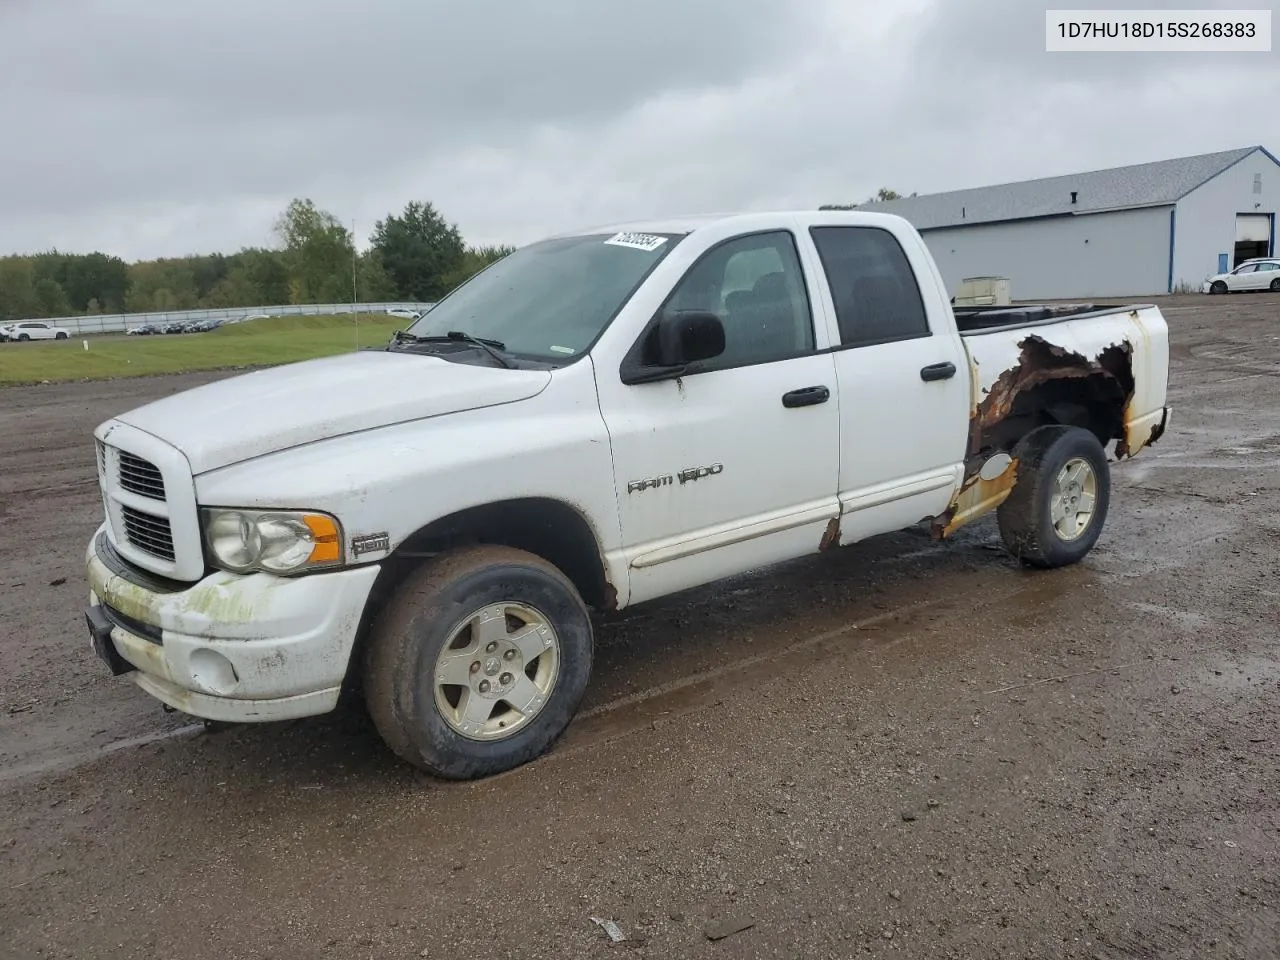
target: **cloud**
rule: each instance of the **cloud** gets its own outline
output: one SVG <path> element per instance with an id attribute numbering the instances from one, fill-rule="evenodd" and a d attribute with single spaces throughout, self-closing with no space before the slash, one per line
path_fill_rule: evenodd
<path id="1" fill-rule="evenodd" d="M 1243 98 L 1265 102 L 1280 93 L 1274 54 L 1182 56 L 1046 54 L 1043 10 L 1018 0 L 898 0 L 891 6 L 851 0 L 701 0 L 489 2 L 474 0 L 227 0 L 215 5 L 157 0 L 70 0 L 0 5 L 0 62 L 6 89 L 21 92 L 7 108 L 8 148 L 0 153 L 0 249 L 104 249 L 131 258 L 239 247 L 268 241 L 273 218 L 293 196 L 308 196 L 367 236 L 374 220 L 414 199 L 431 200 L 475 242 L 521 242 L 572 226 L 666 214 L 792 206 L 865 198 L 880 186 L 927 192 L 1259 143 L 1258 111 L 1223 108 Z"/>

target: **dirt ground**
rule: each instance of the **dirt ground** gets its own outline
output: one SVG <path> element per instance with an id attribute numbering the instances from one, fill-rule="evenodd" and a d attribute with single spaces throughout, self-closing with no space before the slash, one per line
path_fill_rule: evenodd
<path id="1" fill-rule="evenodd" d="M 566 957 L 1273 958 L 1280 956 L 1280 374 L 1280 295 L 1160 298 L 1173 331 L 1172 426 L 1158 446 L 1115 468 L 1112 510 L 1099 547 L 1079 566 L 1046 574 L 1021 570 L 1001 551 L 990 519 L 943 545 L 906 532 L 611 615 L 599 624 L 599 661 L 584 710 L 558 747 L 539 761 L 489 781 L 449 785 L 416 776 L 383 749 L 358 705 L 317 720 L 206 733 L 106 671 L 88 650 L 82 553 L 100 514 L 89 431 L 105 417 L 218 375 L 0 389 L 0 831 L 0 957 L 268 958 Z M 591 917 L 614 920 L 628 939 L 615 945 Z M 750 927 L 712 942 L 711 923 Z"/>

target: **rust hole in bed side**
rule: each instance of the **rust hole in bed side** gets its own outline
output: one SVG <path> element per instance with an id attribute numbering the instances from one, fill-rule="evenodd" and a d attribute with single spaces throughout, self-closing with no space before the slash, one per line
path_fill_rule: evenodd
<path id="1" fill-rule="evenodd" d="M 1093 361 L 1080 354 L 1050 343 L 1037 335 L 1030 335 L 1018 344 L 1021 350 L 1018 364 L 1002 373 L 992 385 L 978 405 L 970 424 L 969 453 L 971 457 L 992 446 L 996 430 L 1014 411 L 1018 398 L 1035 388 L 1054 381 L 1100 377 L 1115 384 L 1123 394 L 1123 407 L 1126 411 L 1135 391 L 1132 371 L 1132 345 L 1126 342 L 1105 347 Z"/>
<path id="2" fill-rule="evenodd" d="M 1074 406 L 1085 413 L 1087 426 L 1103 439 L 1118 438 L 1117 457 L 1125 456 L 1129 447 L 1125 433 L 1135 389 L 1132 365 L 1133 346 L 1127 341 L 1105 347 L 1093 360 L 1032 333 L 1019 342 L 1019 362 L 999 375 L 976 406 L 970 419 L 967 455 L 963 483 L 944 512 L 930 525 L 934 537 L 945 537 L 964 524 L 998 506 L 1008 495 L 1016 481 L 1017 461 L 1015 457 L 998 477 L 984 479 L 979 475 L 984 465 L 995 453 L 1012 453 L 1020 437 L 1043 423 L 1072 421 L 1054 418 L 1054 410 Z"/>

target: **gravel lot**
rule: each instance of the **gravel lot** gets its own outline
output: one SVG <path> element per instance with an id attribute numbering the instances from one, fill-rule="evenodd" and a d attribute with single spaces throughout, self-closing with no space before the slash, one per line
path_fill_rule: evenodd
<path id="1" fill-rule="evenodd" d="M 204 958 L 637 957 L 1275 958 L 1280 955 L 1280 336 L 1280 295 L 1159 298 L 1173 331 L 1172 422 L 1160 444 L 1117 469 L 1111 515 L 1099 546 L 1081 566 L 1043 574 L 1020 570 L 1000 550 L 993 520 L 968 528 L 950 545 L 903 533 L 625 611 L 600 622 L 598 667 L 584 711 L 552 754 L 507 775 L 469 785 L 421 779 L 385 752 L 358 705 L 314 721 L 204 733 L 105 670 L 87 649 L 83 550 L 100 514 L 89 431 L 103 418 L 219 374 L 0 389 L 0 701 L 0 957 Z M 628 939 L 615 945 L 591 917 L 614 920 Z M 713 942 L 709 927 L 751 926 Z"/>

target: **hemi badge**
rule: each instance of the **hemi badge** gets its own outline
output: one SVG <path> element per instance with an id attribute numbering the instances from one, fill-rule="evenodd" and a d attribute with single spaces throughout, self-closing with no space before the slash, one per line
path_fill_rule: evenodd
<path id="1" fill-rule="evenodd" d="M 353 556 L 358 557 L 366 553 L 381 551 L 389 551 L 390 547 L 389 533 L 383 533 L 368 535 L 352 539 L 351 546 Z"/>

